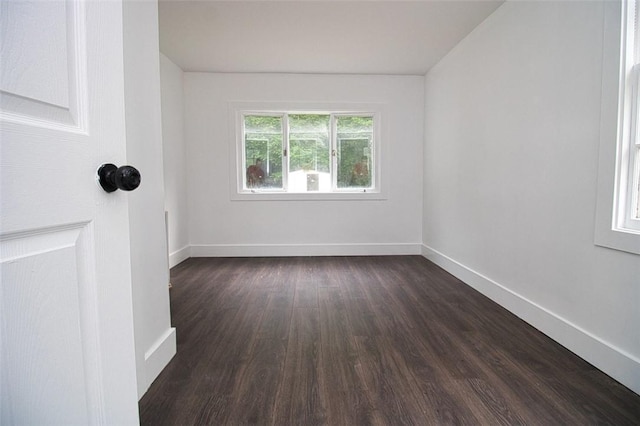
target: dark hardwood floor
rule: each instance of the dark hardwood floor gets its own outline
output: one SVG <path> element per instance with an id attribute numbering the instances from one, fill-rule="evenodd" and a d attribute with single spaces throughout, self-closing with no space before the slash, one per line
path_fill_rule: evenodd
<path id="1" fill-rule="evenodd" d="M 192 258 L 172 269 L 171 305 L 173 324 L 177 329 L 178 353 L 139 402 L 142 425 L 270 424 L 275 425 L 402 425 L 474 424 L 589 425 L 593 424 L 640 425 L 640 397 L 433 264 L 419 256 L 386 257 L 250 258 Z"/>

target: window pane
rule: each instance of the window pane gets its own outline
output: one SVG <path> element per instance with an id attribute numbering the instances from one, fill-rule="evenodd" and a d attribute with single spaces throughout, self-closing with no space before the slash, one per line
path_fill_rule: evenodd
<path id="1" fill-rule="evenodd" d="M 245 189 L 259 188 L 282 189 L 282 156 L 283 148 L 282 117 L 275 116 L 246 115 L 244 119 L 244 138 L 245 162 L 244 166 L 245 174 Z"/>
<path id="2" fill-rule="evenodd" d="M 369 116 L 339 116 L 336 118 L 337 140 L 337 184 L 338 188 L 372 188 L 373 142 L 373 117 Z"/>
<path id="3" fill-rule="evenodd" d="M 327 192 L 331 191 L 329 130 L 330 116 L 313 114 L 289 114 L 289 144 L 290 150 L 288 184 L 288 192 L 301 192 L 316 191 Z"/>

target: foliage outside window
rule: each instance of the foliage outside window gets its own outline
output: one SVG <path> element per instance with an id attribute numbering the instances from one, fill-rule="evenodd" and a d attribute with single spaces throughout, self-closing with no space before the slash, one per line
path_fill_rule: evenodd
<path id="1" fill-rule="evenodd" d="M 360 192 L 375 191 L 375 124 L 374 114 L 293 113 L 244 112 L 242 116 L 242 147 L 243 159 L 242 168 L 244 172 L 242 190 L 248 192 L 325 193 L 338 192 Z"/>

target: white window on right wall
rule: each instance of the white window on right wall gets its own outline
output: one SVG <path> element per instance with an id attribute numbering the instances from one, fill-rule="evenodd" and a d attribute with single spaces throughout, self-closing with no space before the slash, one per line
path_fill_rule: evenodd
<path id="1" fill-rule="evenodd" d="M 627 2 L 625 38 L 625 61 L 624 74 L 626 78 L 624 95 L 629 99 L 624 103 L 625 114 L 620 118 L 623 129 L 621 141 L 619 173 L 619 193 L 620 215 L 619 220 L 622 228 L 631 229 L 640 232 L 640 140 L 640 56 L 639 51 L 640 45 L 638 23 L 638 2 L 634 1 Z"/>
<path id="2" fill-rule="evenodd" d="M 640 24 L 640 6 L 636 0 L 620 2 L 605 2 L 605 12 L 602 101 L 601 114 L 601 129 L 595 239 L 596 244 L 640 255 Z"/>

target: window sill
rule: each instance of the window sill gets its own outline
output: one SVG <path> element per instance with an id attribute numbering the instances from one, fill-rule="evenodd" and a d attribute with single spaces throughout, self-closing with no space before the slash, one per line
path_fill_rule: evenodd
<path id="1" fill-rule="evenodd" d="M 274 192 L 248 192 L 232 193 L 231 198 L 232 201 L 355 201 L 386 200 L 387 196 L 381 192 L 354 192 L 314 193 L 288 193 L 282 192 L 278 193 Z"/>
<path id="2" fill-rule="evenodd" d="M 626 252 L 638 255 L 640 255 L 640 233 L 631 230 L 609 229 L 596 229 L 595 244 L 599 246 Z"/>

